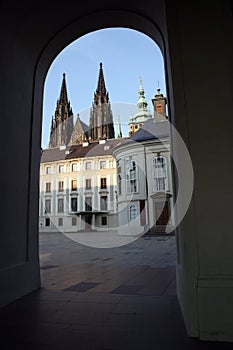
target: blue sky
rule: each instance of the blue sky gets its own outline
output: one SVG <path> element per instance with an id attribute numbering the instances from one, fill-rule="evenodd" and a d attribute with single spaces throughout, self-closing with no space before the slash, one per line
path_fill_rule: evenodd
<path id="1" fill-rule="evenodd" d="M 97 83 L 99 68 L 99 63 L 102 62 L 106 86 L 112 107 L 113 112 L 114 122 L 117 122 L 119 114 L 121 120 L 123 136 L 128 136 L 128 122 L 130 117 L 130 113 L 135 114 L 138 95 L 140 77 L 142 78 L 145 95 L 150 110 L 153 111 L 151 100 L 156 93 L 158 82 L 162 93 L 166 96 L 166 90 L 163 58 L 159 48 L 152 39 L 138 31 L 124 28 L 109 28 L 92 32 L 78 39 L 62 50 L 53 62 L 48 72 L 45 82 L 44 90 L 43 113 L 42 140 L 42 147 L 46 148 L 48 144 L 49 138 L 51 119 L 54 114 L 57 100 L 59 96 L 62 79 L 62 74 L 66 72 L 66 77 L 68 96 L 75 116 L 79 113 L 82 120 L 89 125 L 89 113 Z"/>

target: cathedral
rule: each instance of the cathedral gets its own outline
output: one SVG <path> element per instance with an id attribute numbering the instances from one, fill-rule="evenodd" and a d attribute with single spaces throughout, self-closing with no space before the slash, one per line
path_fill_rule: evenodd
<path id="1" fill-rule="evenodd" d="M 68 146 L 81 143 L 85 141 L 92 142 L 107 139 L 111 139 L 115 137 L 113 118 L 109 97 L 105 84 L 102 63 L 100 63 L 99 74 L 97 88 L 94 94 L 94 100 L 91 107 L 90 116 L 89 127 L 82 121 L 78 115 L 75 125 L 73 125 L 73 114 L 68 97 L 66 84 L 65 73 L 63 75 L 63 79 L 59 98 L 56 107 L 55 114 L 52 118 L 50 134 L 49 148 L 53 148 L 61 146 Z"/>

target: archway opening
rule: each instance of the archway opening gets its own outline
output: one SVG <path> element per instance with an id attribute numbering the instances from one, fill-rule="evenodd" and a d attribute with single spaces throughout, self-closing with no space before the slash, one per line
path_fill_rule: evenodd
<path id="1" fill-rule="evenodd" d="M 58 291 L 68 290 L 122 294 L 122 289 L 126 294 L 175 295 L 175 266 L 176 260 L 175 241 L 171 211 L 173 203 L 173 193 L 172 172 L 169 149 L 170 145 L 166 86 L 163 57 L 161 51 L 151 38 L 135 30 L 123 28 L 109 28 L 86 34 L 61 52 L 50 67 L 45 83 L 44 104 L 40 190 L 40 209 L 39 226 L 41 242 L 41 271 L 43 287 Z M 96 278 L 96 268 L 100 268 L 98 274 L 104 276 L 107 270 L 115 269 L 117 265 L 118 276 L 113 277 L 111 287 L 107 278 Z M 151 275 L 144 278 L 142 272 L 143 266 L 149 266 Z M 132 277 L 132 268 L 137 266 L 134 280 Z M 59 282 L 59 272 L 63 277 Z M 119 277 L 124 271 L 124 278 Z"/>

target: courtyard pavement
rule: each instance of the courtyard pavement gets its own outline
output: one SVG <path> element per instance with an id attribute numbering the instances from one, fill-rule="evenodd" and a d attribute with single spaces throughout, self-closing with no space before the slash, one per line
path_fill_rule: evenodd
<path id="1" fill-rule="evenodd" d="M 79 244 L 61 233 L 44 233 L 39 235 L 41 272 L 42 285 L 40 289 L 31 293 L 0 309 L 0 345 L 3 350 L 13 349 L 36 350 L 74 350 L 168 350 L 172 349 L 191 350 L 196 349 L 211 350 L 218 349 L 225 350 L 232 349 L 232 344 L 220 342 L 206 342 L 187 336 L 176 293 L 175 284 L 175 265 L 176 261 L 175 242 L 175 236 L 161 237 L 142 237 L 129 244 L 113 248 L 95 248 Z"/>
<path id="2" fill-rule="evenodd" d="M 40 235 L 40 254 L 42 287 L 54 291 L 66 291 L 96 292 L 120 294 L 141 295 L 175 295 L 175 265 L 176 261 L 175 240 L 175 236 L 161 237 L 141 237 L 128 244 L 112 248 L 95 248 L 78 243 L 72 240 L 60 233 L 44 233 Z M 96 236 L 100 236 L 102 241 L 102 236 L 107 233 L 97 232 L 82 232 L 76 234 L 75 240 L 82 240 L 83 234 L 88 237 L 85 242 L 89 242 L 92 244 L 97 241 Z M 114 235 L 111 241 L 115 242 Z M 75 234 L 67 235 L 73 237 Z"/>

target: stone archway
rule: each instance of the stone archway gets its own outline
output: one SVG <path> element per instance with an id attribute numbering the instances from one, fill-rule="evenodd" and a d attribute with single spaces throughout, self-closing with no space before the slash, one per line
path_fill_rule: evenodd
<path id="1" fill-rule="evenodd" d="M 168 96 L 173 102 L 172 89 L 172 84 L 169 60 L 168 47 L 164 36 L 161 29 L 156 25 L 144 17 L 135 13 L 128 11 L 112 11 L 108 11 L 96 12 L 80 19 L 67 26 L 54 37 L 45 48 L 38 62 L 35 79 L 35 92 L 34 119 L 33 132 L 35 136 L 32 140 L 39 136 L 37 132 L 41 127 L 41 106 L 43 86 L 47 71 L 50 65 L 59 52 L 70 43 L 76 39 L 92 31 L 110 27 L 124 27 L 137 30 L 151 37 L 160 48 L 164 58 L 164 61 Z M 181 290 L 183 289 L 184 267 L 180 264 L 179 268 L 177 268 L 178 297 L 181 303 L 183 302 L 183 296 Z M 192 321 L 194 325 L 188 330 L 190 334 L 197 336 L 196 328 L 196 315 Z M 174 121 L 172 102 L 169 105 L 171 117 Z M 196 310 L 196 306 L 194 301 L 193 303 L 193 313 L 195 316 Z M 186 311 L 183 307 L 184 317 L 186 319 L 185 313 Z M 34 149 L 32 144 L 32 150 Z M 180 252 L 179 248 L 178 255 Z"/>

